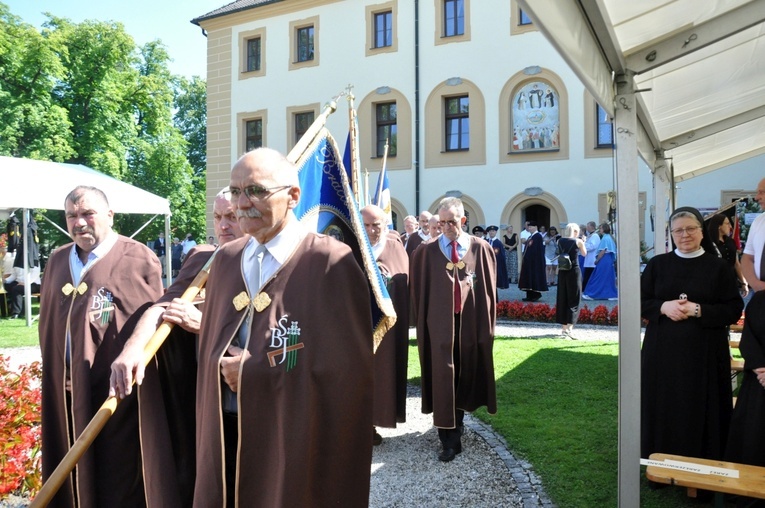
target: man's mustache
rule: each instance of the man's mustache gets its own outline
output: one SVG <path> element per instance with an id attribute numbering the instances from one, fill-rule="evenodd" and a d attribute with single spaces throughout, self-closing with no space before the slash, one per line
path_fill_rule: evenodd
<path id="1" fill-rule="evenodd" d="M 236 212 L 236 218 L 261 218 L 263 214 L 254 208 L 250 208 L 245 210 L 237 209 Z"/>

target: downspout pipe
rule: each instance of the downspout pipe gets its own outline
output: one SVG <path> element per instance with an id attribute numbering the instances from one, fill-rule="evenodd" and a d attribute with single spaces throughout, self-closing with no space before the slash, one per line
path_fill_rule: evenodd
<path id="1" fill-rule="evenodd" d="M 414 163 L 415 169 L 415 206 L 414 215 L 418 216 L 420 209 L 420 152 L 420 87 L 419 54 L 419 0 L 415 0 L 414 4 L 415 14 L 414 20 L 415 34 L 414 33 L 415 51 L 415 88 L 414 92 L 415 96 L 415 157 Z"/>

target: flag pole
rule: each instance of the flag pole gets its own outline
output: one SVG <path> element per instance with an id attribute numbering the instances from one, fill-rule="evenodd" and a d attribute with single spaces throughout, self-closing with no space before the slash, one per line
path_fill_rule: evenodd
<path id="1" fill-rule="evenodd" d="M 346 88 L 345 94 L 347 97 L 349 108 L 350 139 L 351 147 L 351 185 L 356 201 L 361 207 L 367 203 L 362 203 L 362 198 L 360 186 L 360 158 L 358 144 L 358 128 L 357 117 L 354 102 L 354 96 L 352 92 L 352 85 L 349 84 Z"/>
<path id="2" fill-rule="evenodd" d="M 120 400 L 117 396 L 109 396 L 102 405 L 66 454 L 30 504 L 30 508 L 41 508 L 47 506 L 66 479 L 115 411 Z M 142 362 L 144 366 L 148 365 L 175 325 L 164 320 L 159 326 L 145 346 Z M 192 302 L 204 286 L 208 278 L 210 267 L 217 251 L 216 250 L 179 299 L 188 302 Z"/>
<path id="3" fill-rule="evenodd" d="M 384 152 L 381 170 L 378 179 L 378 183 L 375 195 L 377 199 L 375 205 L 382 207 L 382 193 L 384 185 L 384 178 L 386 167 L 387 158 L 389 147 L 388 139 L 386 139 L 386 143 L 384 147 Z"/>
<path id="4" fill-rule="evenodd" d="M 366 200 L 367 203 L 371 202 L 371 198 L 369 195 L 369 172 L 367 168 L 365 167 L 364 171 L 365 181 L 364 189 Z"/>
<path id="5" fill-rule="evenodd" d="M 310 144 L 326 123 L 327 119 L 337 108 L 336 100 L 346 92 L 342 92 L 332 99 L 324 106 L 324 110 L 315 120 L 290 151 L 286 157 L 292 164 L 296 163 L 306 150 Z"/>

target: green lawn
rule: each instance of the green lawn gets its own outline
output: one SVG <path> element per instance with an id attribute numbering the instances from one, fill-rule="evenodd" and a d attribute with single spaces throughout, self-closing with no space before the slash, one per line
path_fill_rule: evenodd
<path id="1" fill-rule="evenodd" d="M 617 506 L 617 466 L 618 344 L 614 342 L 577 342 L 549 339 L 496 337 L 494 348 L 495 373 L 497 380 L 498 412 L 492 416 L 482 409 L 473 414 L 489 424 L 504 437 L 515 457 L 530 462 L 553 502 L 562 508 L 584 508 Z M 645 479 L 641 477 L 641 507 L 656 508 L 673 508 L 698 506 L 697 502 L 687 498 L 684 488 L 668 488 L 658 491 L 649 491 Z M 415 341 L 410 341 L 409 382 L 420 383 L 420 372 Z"/>
<path id="2" fill-rule="evenodd" d="M 25 318 L 13 319 L 15 320 L 4 319 L 0 319 L 0 348 L 5 348 L 31 346 L 35 346 L 39 345 L 38 334 L 38 323 L 35 319 L 31 327 L 27 327 Z M 33 300 L 32 309 L 33 317 L 37 317 L 40 305 Z"/>

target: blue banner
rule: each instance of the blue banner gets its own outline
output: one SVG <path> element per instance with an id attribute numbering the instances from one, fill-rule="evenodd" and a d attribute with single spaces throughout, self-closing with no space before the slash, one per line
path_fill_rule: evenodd
<path id="1" fill-rule="evenodd" d="M 294 211 L 299 221 L 311 230 L 334 237 L 350 246 L 368 278 L 372 300 L 372 312 L 375 350 L 388 329 L 392 327 L 396 320 L 396 315 L 383 278 L 375 261 L 359 210 L 350 185 L 348 176 L 335 141 L 326 129 L 322 129 L 296 164 L 301 188 L 301 196 L 298 204 Z"/>

